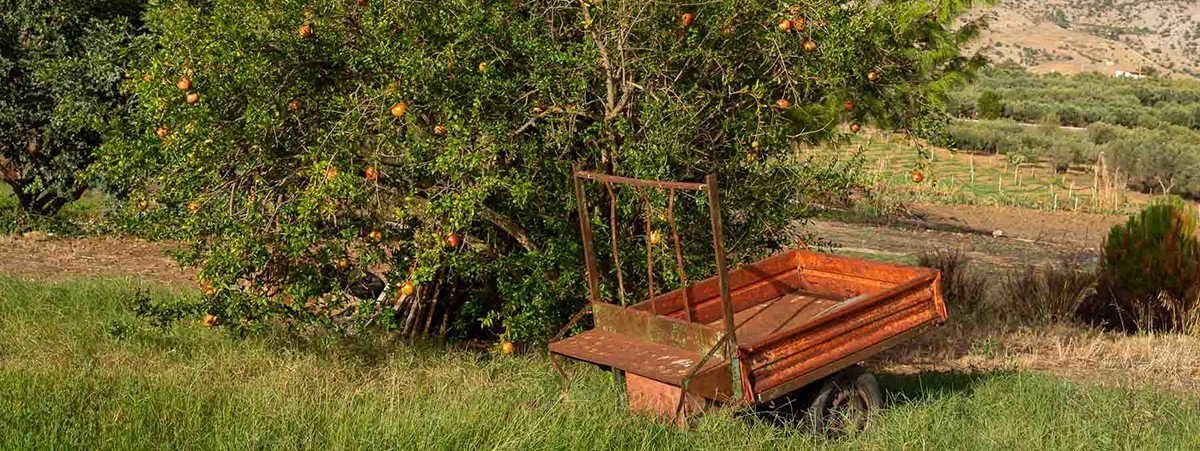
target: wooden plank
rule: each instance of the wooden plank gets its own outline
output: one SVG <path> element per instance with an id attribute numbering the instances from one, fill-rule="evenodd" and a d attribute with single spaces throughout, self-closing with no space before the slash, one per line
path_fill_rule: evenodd
<path id="1" fill-rule="evenodd" d="M 738 268 L 729 272 L 729 285 L 731 290 L 735 291 L 746 286 L 788 271 L 795 271 L 799 250 L 790 250 Z M 718 277 L 714 276 L 692 284 L 687 287 L 663 294 L 652 299 L 633 306 L 634 309 L 649 311 L 651 302 L 657 303 L 657 311 L 661 314 L 678 314 L 683 318 L 683 289 L 689 289 L 693 307 L 698 306 L 697 301 L 719 297 L 720 291 Z"/>
<path id="2" fill-rule="evenodd" d="M 551 352 L 575 359 L 616 368 L 674 386 L 681 386 L 683 379 L 702 356 L 675 348 L 604 330 L 593 329 L 550 344 L 549 348 Z M 727 368 L 727 362 L 715 356 L 708 360 L 700 371 L 704 374 L 709 371 Z M 688 390 L 694 393 L 703 395 L 703 392 Z"/>
<path id="3" fill-rule="evenodd" d="M 593 304 L 593 312 L 596 328 L 633 337 L 667 346 L 701 354 L 707 353 L 722 337 L 722 333 L 719 329 L 700 323 L 689 323 L 685 321 L 656 315 L 646 312 L 603 303 Z M 727 353 L 721 352 L 718 356 L 725 357 Z"/>

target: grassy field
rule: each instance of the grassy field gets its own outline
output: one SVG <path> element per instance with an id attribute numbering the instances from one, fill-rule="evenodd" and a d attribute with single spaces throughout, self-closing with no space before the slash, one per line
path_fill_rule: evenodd
<path id="1" fill-rule="evenodd" d="M 928 147 L 932 155 L 922 183 L 918 185 L 910 181 L 910 174 L 920 161 L 915 142 L 901 135 L 892 135 L 879 131 L 864 132 L 864 137 L 851 144 L 853 149 L 863 148 L 866 161 L 865 176 L 876 183 L 892 188 L 892 193 L 919 200 L 954 204 L 1010 206 L 1043 210 L 1132 213 L 1145 201 L 1145 196 L 1122 189 L 1108 190 L 1093 190 L 1093 175 L 1076 166 L 1066 173 L 1053 173 L 1045 162 L 1021 164 L 1019 170 L 1017 166 L 1008 164 L 1005 155 L 974 155 L 964 152 L 955 153 L 943 148 Z M 838 149 L 826 147 L 805 150 L 813 155 L 826 156 L 851 151 L 844 146 Z"/>
<path id="2" fill-rule="evenodd" d="M 345 342 L 325 339 L 303 342 L 277 337 L 237 340 L 218 330 L 210 331 L 192 321 L 161 331 L 139 323 L 130 311 L 139 286 L 125 281 L 74 281 L 47 285 L 0 277 L 0 407 L 0 449 L 542 449 L 553 450 L 674 449 L 982 449 L 1104 449 L 1185 450 L 1200 447 L 1200 407 L 1195 399 L 1182 399 L 1146 389 L 1128 391 L 1104 389 L 1021 371 L 929 372 L 907 375 L 881 374 L 889 398 L 876 428 L 862 434 L 835 440 L 820 440 L 785 422 L 780 424 L 771 413 L 727 410 L 703 418 L 689 431 L 676 430 L 628 413 L 602 373 L 584 365 L 567 366 L 575 380 L 565 392 L 541 353 L 517 357 L 497 356 L 440 345 L 404 346 L 378 341 Z M 159 289 L 149 295 L 157 299 L 180 295 Z"/>
<path id="3" fill-rule="evenodd" d="M 6 183 L 0 181 L 0 209 L 11 208 L 10 205 L 15 208 L 16 202 L 16 198 L 12 194 L 12 188 Z"/>

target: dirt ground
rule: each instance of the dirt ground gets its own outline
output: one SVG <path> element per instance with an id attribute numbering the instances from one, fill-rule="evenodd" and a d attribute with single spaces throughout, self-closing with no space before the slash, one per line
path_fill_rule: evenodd
<path id="1" fill-rule="evenodd" d="M 173 287 L 196 286 L 196 272 L 180 268 L 166 253 L 176 243 L 163 243 L 140 240 L 96 237 L 60 239 L 35 232 L 21 236 L 0 236 L 0 273 L 24 280 L 45 281 L 77 277 L 132 277 L 142 280 L 158 282 Z"/>
<path id="2" fill-rule="evenodd" d="M 1010 267 L 1024 261 L 1052 261 L 1058 258 L 1086 259 L 1095 252 L 1110 227 L 1123 221 L 1124 217 L 1075 213 L 1038 211 L 1007 207 L 960 206 L 934 204 L 922 204 L 908 207 L 916 218 L 903 221 L 900 227 L 827 221 L 816 221 L 811 230 L 819 236 L 833 240 L 842 246 L 833 252 L 876 259 L 913 263 L 921 251 L 960 248 L 982 262 L 999 267 Z M 181 268 L 165 253 L 178 243 L 98 237 L 61 239 L 36 233 L 25 236 L 0 236 L 0 273 L 28 280 L 51 280 L 70 277 L 135 277 L 170 285 L 190 285 L 195 283 L 196 271 Z M 1004 232 L 1000 238 L 992 235 L 995 229 Z"/>
<path id="3" fill-rule="evenodd" d="M 960 249 L 977 262 L 991 268 L 1011 268 L 1027 262 L 1043 264 L 1063 260 L 1085 265 L 1095 262 L 1103 239 L 1111 227 L 1124 221 L 1124 216 L 1041 211 L 1004 207 L 928 204 L 919 204 L 907 207 L 913 217 L 890 225 L 867 223 L 848 223 L 829 220 L 818 220 L 808 229 L 818 236 L 834 241 L 838 246 L 833 252 L 845 255 L 911 264 L 915 263 L 920 253 L 929 251 Z"/>

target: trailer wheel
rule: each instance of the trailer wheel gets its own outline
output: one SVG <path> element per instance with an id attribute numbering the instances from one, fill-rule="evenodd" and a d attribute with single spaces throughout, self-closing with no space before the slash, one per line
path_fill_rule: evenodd
<path id="1" fill-rule="evenodd" d="M 828 378 L 821 387 L 808 411 L 808 419 L 816 432 L 835 435 L 864 429 L 883 402 L 882 393 L 877 381 L 873 375 L 860 369 L 843 372 Z"/>

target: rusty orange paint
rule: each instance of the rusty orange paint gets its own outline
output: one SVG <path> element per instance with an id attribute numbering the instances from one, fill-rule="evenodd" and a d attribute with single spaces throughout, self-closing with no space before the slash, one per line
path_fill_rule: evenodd
<path id="1" fill-rule="evenodd" d="M 716 180 L 710 176 L 704 184 L 662 182 L 588 173 L 575 166 L 575 184 L 588 269 L 591 309 L 596 319 L 596 329 L 550 343 L 551 353 L 624 370 L 631 408 L 665 414 L 682 404 L 697 412 L 706 401 L 728 402 L 735 398 L 751 402 L 766 402 L 833 374 L 920 334 L 948 319 L 938 270 L 880 263 L 795 249 L 726 272 L 721 264 L 724 258 Z M 599 303 L 598 276 L 581 183 L 582 179 L 647 188 L 704 190 L 709 196 L 719 274 L 628 307 Z"/>

